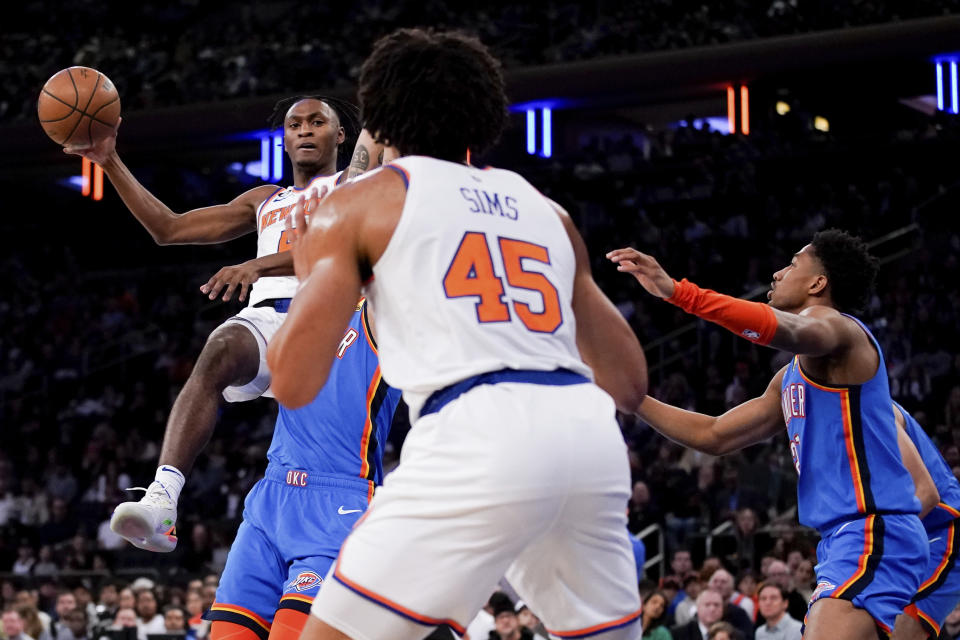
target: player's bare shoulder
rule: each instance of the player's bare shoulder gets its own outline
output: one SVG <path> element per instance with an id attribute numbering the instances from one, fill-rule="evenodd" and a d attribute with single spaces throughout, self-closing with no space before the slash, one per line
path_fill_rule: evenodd
<path id="1" fill-rule="evenodd" d="M 234 203 L 241 204 L 251 207 L 254 212 L 268 199 L 273 195 L 282 190 L 283 188 L 277 185 L 270 184 L 268 185 L 261 185 L 253 188 L 237 196 L 233 201 Z"/>

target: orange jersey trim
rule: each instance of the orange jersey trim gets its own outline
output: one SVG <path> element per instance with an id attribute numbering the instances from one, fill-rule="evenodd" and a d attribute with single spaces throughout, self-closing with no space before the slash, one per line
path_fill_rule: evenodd
<path id="1" fill-rule="evenodd" d="M 381 375 L 380 366 L 378 365 L 372 377 L 371 382 L 368 388 L 366 400 L 366 417 L 363 434 L 361 440 L 360 456 L 361 458 L 361 465 L 360 478 L 367 478 L 370 470 L 370 466 L 367 458 L 370 439 L 373 428 L 373 423 L 371 411 L 374 398 L 381 379 Z"/>
<path id="2" fill-rule="evenodd" d="M 374 488 L 375 486 L 373 481 L 369 481 L 367 496 L 367 503 L 369 504 L 371 501 L 374 494 Z"/>
<path id="3" fill-rule="evenodd" d="M 430 626 L 445 624 L 449 625 L 457 634 L 462 636 L 466 630 L 464 626 L 451 619 L 443 619 L 433 618 L 413 611 L 387 598 L 368 589 L 345 577 L 339 569 L 339 557 L 334 568 L 334 577 L 345 586 L 356 593 L 392 611 L 397 614 L 419 623 Z"/>
<path id="4" fill-rule="evenodd" d="M 238 614 L 250 619 L 256 623 L 269 633 L 271 624 L 264 619 L 253 612 L 241 606 L 218 603 L 214 603 L 211 607 L 211 611 L 224 611 Z"/>
<path id="5" fill-rule="evenodd" d="M 812 380 L 804 371 L 799 361 L 799 356 L 795 356 L 797 363 L 797 370 L 805 381 L 812 386 L 820 390 L 833 393 L 839 393 L 848 391 L 848 387 L 833 387 L 820 384 Z"/>
<path id="6" fill-rule="evenodd" d="M 874 544 L 873 536 L 874 530 L 874 521 L 877 515 L 869 515 L 865 520 L 865 539 L 863 552 L 858 561 L 858 568 L 854 575 L 852 576 L 830 595 L 831 598 L 839 598 L 847 589 L 861 578 L 866 573 L 868 559 L 872 553 Z"/>
<path id="7" fill-rule="evenodd" d="M 866 511 L 865 500 L 865 495 L 859 462 L 857 458 L 854 440 L 852 415 L 851 414 L 849 393 L 846 389 L 840 392 L 841 410 L 843 425 L 844 438 L 852 480 L 854 488 L 858 510 L 861 514 Z"/>
<path id="8" fill-rule="evenodd" d="M 940 501 L 936 506 L 945 510 L 949 513 L 956 518 L 960 518 L 960 511 L 958 511 L 952 507 Z"/>
<path id="9" fill-rule="evenodd" d="M 931 576 L 921 584 L 917 590 L 918 593 L 928 588 L 938 580 L 948 566 L 951 555 L 954 551 L 956 531 L 956 527 L 952 524 L 949 528 L 949 532 L 945 549 L 939 564 Z"/>
<path id="10" fill-rule="evenodd" d="M 281 597 L 280 602 L 282 602 L 285 600 L 296 600 L 304 602 L 309 604 L 313 602 L 314 598 L 312 597 L 296 594 L 287 594 Z"/>
<path id="11" fill-rule="evenodd" d="M 576 638 L 599 633 L 615 627 L 624 626 L 634 621 L 642 615 L 642 606 L 641 608 L 619 619 L 582 629 L 566 631 L 559 631 L 547 629 L 550 634 L 563 638 Z"/>

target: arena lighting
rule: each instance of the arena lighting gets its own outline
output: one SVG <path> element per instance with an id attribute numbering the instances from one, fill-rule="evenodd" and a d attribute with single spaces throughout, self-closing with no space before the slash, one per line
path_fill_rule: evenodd
<path id="1" fill-rule="evenodd" d="M 749 135 L 750 131 L 749 104 L 749 88 L 745 85 L 739 85 L 739 92 L 740 102 L 739 109 L 740 133 L 744 135 Z M 732 84 L 726 87 L 727 99 L 727 115 L 730 133 L 737 133 L 737 90 Z"/>
<path id="2" fill-rule="evenodd" d="M 260 176 L 262 180 L 267 181 L 270 177 L 270 154 L 271 140 L 269 137 L 265 137 L 260 140 L 261 145 Z"/>
<path id="3" fill-rule="evenodd" d="M 957 100 L 957 60 L 950 60 L 950 98 L 953 108 L 951 110 L 955 113 L 960 113 L 960 101 Z"/>
<path id="4" fill-rule="evenodd" d="M 823 132 L 829 132 L 830 128 L 829 121 L 825 118 L 821 116 L 815 116 L 813 125 L 816 130 Z"/>
<path id="5" fill-rule="evenodd" d="M 84 157 L 82 163 L 80 181 L 81 196 L 92 196 L 93 201 L 100 201 L 103 197 L 103 170 L 98 164 L 92 163 L 89 159 Z M 73 177 L 69 182 L 74 183 Z"/>
<path id="6" fill-rule="evenodd" d="M 787 114 L 791 111 L 791 107 L 787 102 L 783 101 L 777 101 L 775 108 L 777 114 L 782 116 Z"/>
<path id="7" fill-rule="evenodd" d="M 536 115 L 534 109 L 526 109 L 526 116 L 527 120 L 526 129 L 526 135 L 527 153 L 531 155 L 536 154 Z"/>
<path id="8" fill-rule="evenodd" d="M 552 156 L 552 110 L 549 106 L 542 109 L 542 157 L 548 158 Z"/>
<path id="9" fill-rule="evenodd" d="M 736 133 L 736 100 L 734 88 L 732 86 L 728 86 L 726 90 L 727 94 L 727 115 L 729 126 L 729 133 L 732 134 Z"/>
<path id="10" fill-rule="evenodd" d="M 274 134 L 272 139 L 273 143 L 273 155 L 272 178 L 274 181 L 278 182 L 282 181 L 283 175 L 283 136 L 280 134 Z"/>
<path id="11" fill-rule="evenodd" d="M 944 99 L 943 76 L 943 63 L 939 61 L 935 63 L 936 73 L 937 97 L 937 109 L 941 111 L 944 109 Z"/>
<path id="12" fill-rule="evenodd" d="M 747 86 L 743 85 L 740 87 L 741 113 L 741 130 L 744 135 L 749 135 L 750 131 L 749 110 L 749 91 Z"/>

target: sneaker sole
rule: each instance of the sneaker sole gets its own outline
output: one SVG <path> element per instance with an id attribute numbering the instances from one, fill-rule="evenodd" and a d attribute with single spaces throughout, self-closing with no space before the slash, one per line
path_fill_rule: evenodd
<path id="1" fill-rule="evenodd" d="M 151 527 L 151 523 L 145 522 L 143 518 L 137 513 L 124 513 L 119 510 L 115 513 L 111 521 L 111 529 L 116 533 L 131 542 L 134 540 L 141 543 L 145 542 L 148 537 L 154 533 Z"/>

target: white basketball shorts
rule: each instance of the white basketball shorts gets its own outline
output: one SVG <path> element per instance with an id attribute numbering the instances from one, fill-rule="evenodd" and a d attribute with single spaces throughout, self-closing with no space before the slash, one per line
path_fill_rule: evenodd
<path id="1" fill-rule="evenodd" d="M 473 387 L 439 410 L 416 421 L 403 446 L 400 465 L 377 491 L 364 517 L 349 535 L 314 604 L 311 613 L 356 640 L 418 640 L 440 623 L 448 623 L 460 636 L 504 575 L 555 637 L 630 640 L 641 638 L 640 605 L 632 547 L 628 538 L 626 511 L 631 486 L 626 447 L 616 422 L 613 400 L 592 383 L 557 386 L 512 382 Z"/>
<path id="2" fill-rule="evenodd" d="M 230 386 L 223 390 L 223 398 L 229 402 L 244 402 L 263 396 L 272 398 L 274 394 L 270 390 L 271 377 L 267 364 L 266 357 L 267 345 L 286 317 L 286 313 L 277 312 L 273 307 L 248 307 L 243 309 L 236 315 L 226 320 L 221 326 L 237 324 L 248 329 L 257 341 L 259 352 L 259 367 L 256 376 L 249 382 L 240 386 Z"/>

